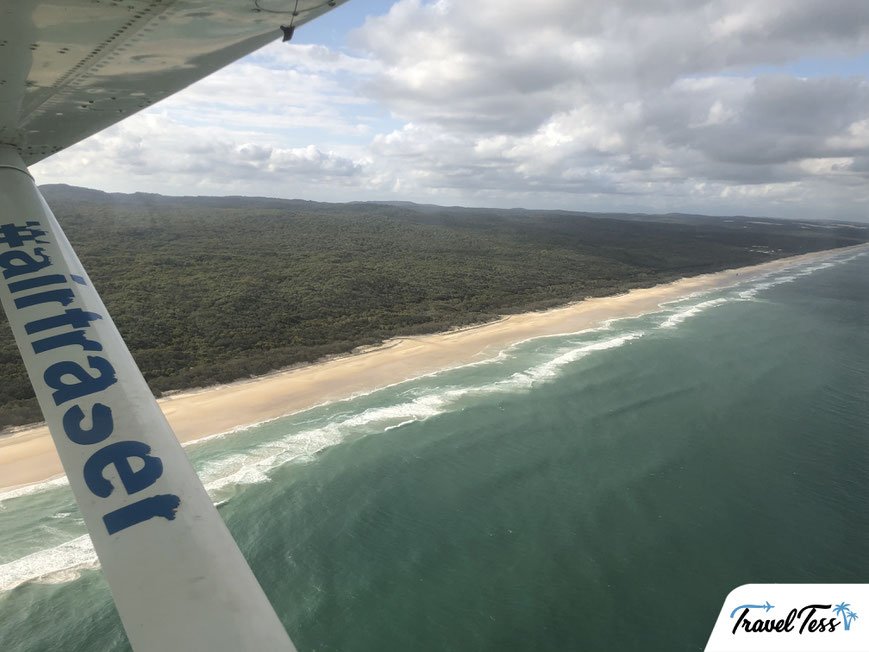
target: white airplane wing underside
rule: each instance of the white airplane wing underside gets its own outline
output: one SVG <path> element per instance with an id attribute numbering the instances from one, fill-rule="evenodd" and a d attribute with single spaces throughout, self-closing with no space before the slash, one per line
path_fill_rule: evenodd
<path id="1" fill-rule="evenodd" d="M 282 27 L 299 26 L 344 1 L 297 0 L 6 0 L 0 7 L 0 299 L 131 644 L 137 652 L 197 651 L 220 652 L 293 651 L 290 639 L 186 457 L 97 292 L 30 175 L 28 166 L 175 92 L 282 35 Z"/>
<path id="2" fill-rule="evenodd" d="M 103 129 L 181 89 L 282 36 L 281 25 L 298 27 L 347 0 L 141 0 L 18 0 L 6 2 L 0 12 L 0 142 L 17 147 L 28 166 Z"/>

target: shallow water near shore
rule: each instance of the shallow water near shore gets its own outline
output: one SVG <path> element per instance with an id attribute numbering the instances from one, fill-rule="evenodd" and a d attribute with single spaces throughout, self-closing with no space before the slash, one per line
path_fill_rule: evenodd
<path id="1" fill-rule="evenodd" d="M 187 451 L 299 650 L 523 650 L 586 649 L 651 650 L 702 649 L 724 597 L 733 587 L 746 582 L 865 582 L 869 565 L 862 554 L 869 528 L 862 516 L 869 508 L 867 484 L 869 397 L 869 255 L 843 251 L 827 261 L 806 261 L 741 284 L 672 302 L 662 310 L 571 335 L 532 339 L 501 352 L 496 358 L 407 382 L 188 446 Z M 68 487 L 58 482 L 0 497 L 0 650 L 128 650 L 128 645 Z"/>

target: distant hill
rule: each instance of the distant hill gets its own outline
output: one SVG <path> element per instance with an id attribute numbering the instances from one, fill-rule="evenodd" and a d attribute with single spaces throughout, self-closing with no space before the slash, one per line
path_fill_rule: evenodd
<path id="1" fill-rule="evenodd" d="M 616 215 L 559 211 L 446 207 L 398 202 L 359 202 L 340 204 L 250 197 L 169 197 L 147 193 L 121 194 L 50 184 L 41 188 L 72 242 L 155 393 L 224 382 L 350 350 L 397 335 L 430 332 L 491 319 L 501 314 L 549 307 L 585 297 L 606 295 L 692 275 L 762 262 L 778 257 L 855 244 L 869 240 L 867 227 L 741 217 L 723 218 L 688 215 Z M 6 321 L 0 321 L 0 425 L 21 424 L 41 417 Z"/>
<path id="2" fill-rule="evenodd" d="M 817 221 L 784 219 L 759 216 L 713 216 L 700 214 L 678 213 L 655 214 L 649 213 L 615 213 L 557 210 L 476 208 L 417 203 L 409 201 L 359 201 L 343 203 L 318 202 L 306 200 L 240 196 L 168 196 L 151 193 L 112 193 L 62 184 L 45 184 L 39 188 L 48 201 L 107 203 L 126 205 L 178 206 L 182 205 L 213 206 L 225 208 L 260 208 L 273 209 L 307 207 L 317 210 L 337 209 L 342 206 L 366 206 L 377 205 L 428 214 L 447 212 L 454 215 L 479 214 L 480 210 L 492 215 L 533 216 L 545 215 L 584 218 L 612 219 L 626 221 L 648 221 L 681 224 L 723 224 L 734 222 L 741 224 L 761 221 L 773 225 L 791 227 L 798 223 L 810 228 L 828 229 L 843 226 L 869 233 L 869 225 L 855 222 L 821 220 Z"/>

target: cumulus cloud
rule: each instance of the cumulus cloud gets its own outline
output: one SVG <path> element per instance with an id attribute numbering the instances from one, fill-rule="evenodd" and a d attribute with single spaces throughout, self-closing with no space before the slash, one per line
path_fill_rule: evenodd
<path id="1" fill-rule="evenodd" d="M 869 85 L 864 77 L 803 77 L 785 72 L 763 72 L 763 68 L 797 63 L 806 57 L 851 57 L 869 50 L 869 6 L 865 3 L 770 0 L 760 3 L 731 0 L 652 2 L 644 0 L 527 3 L 504 12 L 502 1 L 482 0 L 474 3 L 401 1 L 385 16 L 371 18 L 354 35 L 354 44 L 383 66 L 364 83 L 364 92 L 413 126 L 373 140 L 374 159 L 384 165 L 401 161 L 392 171 L 406 189 L 411 183 L 433 191 L 448 189 L 507 190 L 561 206 L 582 208 L 589 200 L 596 208 L 662 206 L 673 209 L 718 210 L 751 207 L 756 211 L 794 210 L 788 197 L 809 198 L 812 210 L 823 208 L 831 193 L 851 193 L 853 186 L 866 181 L 865 170 L 855 161 L 866 154 Z M 865 196 L 856 194 L 849 217 L 860 217 Z"/>
<path id="2" fill-rule="evenodd" d="M 57 177 L 91 156 L 87 175 L 114 162 L 131 178 L 150 179 L 149 187 L 178 182 L 242 193 L 341 199 L 396 198 L 446 203 L 517 205 L 597 210 L 663 210 L 863 218 L 869 196 L 869 83 L 864 75 L 838 76 L 837 64 L 869 53 L 869 3 L 846 0 L 549 0 L 505 6 L 503 0 L 455 1 L 398 0 L 386 15 L 369 17 L 350 37 L 351 50 L 341 51 L 320 46 L 271 47 L 223 71 L 136 118 L 39 165 L 40 171 Z M 164 145 L 171 155 L 153 153 Z"/>
<path id="3" fill-rule="evenodd" d="M 81 185 L 123 191 L 157 191 L 174 194 L 275 194 L 274 189 L 286 185 L 317 194 L 320 189 L 356 184 L 363 175 L 366 164 L 364 159 L 356 159 L 311 145 L 300 147 L 281 147 L 273 144 L 271 135 L 258 132 L 228 131 L 222 127 L 181 125 L 165 113 L 145 113 L 133 117 L 77 145 L 61 156 L 50 158 L 40 164 L 40 180 L 68 178 L 72 174 Z"/>

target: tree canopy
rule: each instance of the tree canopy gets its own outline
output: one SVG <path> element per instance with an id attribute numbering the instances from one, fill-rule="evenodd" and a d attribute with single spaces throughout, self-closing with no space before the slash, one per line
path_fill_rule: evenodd
<path id="1" fill-rule="evenodd" d="M 606 215 L 549 211 L 446 208 L 411 204 L 363 203 L 336 204 L 253 198 L 166 197 L 142 194 L 120 195 L 63 186 L 47 186 L 42 189 L 155 393 L 225 382 L 344 352 L 397 335 L 426 333 L 489 320 L 501 314 L 549 307 L 585 297 L 607 295 L 689 276 L 767 261 L 772 258 L 854 244 L 868 240 L 866 227 L 734 217 Z M 42 419 L 6 320 L 1 320 L 0 333 L 0 427 Z"/>

